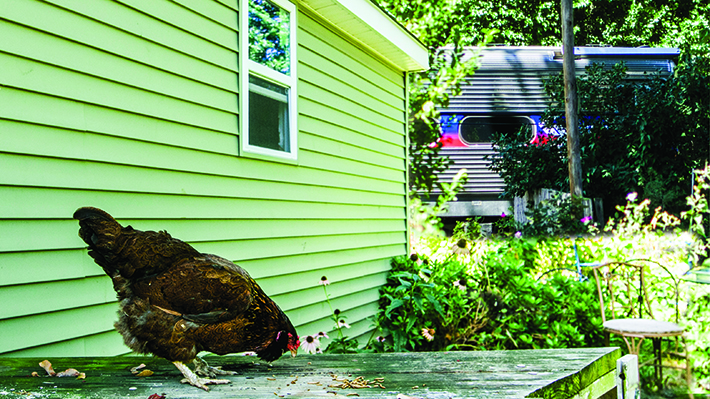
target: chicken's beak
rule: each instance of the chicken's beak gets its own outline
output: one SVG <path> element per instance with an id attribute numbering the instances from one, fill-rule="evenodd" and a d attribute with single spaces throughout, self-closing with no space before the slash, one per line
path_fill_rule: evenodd
<path id="1" fill-rule="evenodd" d="M 296 357 L 298 350 L 299 349 L 295 348 L 290 350 L 291 354 L 292 357 Z"/>

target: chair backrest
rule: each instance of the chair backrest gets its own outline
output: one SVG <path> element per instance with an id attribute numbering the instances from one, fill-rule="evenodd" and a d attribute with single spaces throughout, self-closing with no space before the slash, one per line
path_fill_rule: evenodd
<path id="1" fill-rule="evenodd" d="M 653 301 L 652 294 L 658 299 L 657 293 L 666 294 L 665 300 L 674 308 L 676 323 L 678 319 L 678 280 L 662 265 L 644 260 L 637 260 L 624 262 L 610 262 L 592 268 L 597 287 L 603 323 L 608 319 L 625 318 L 647 318 L 656 319 L 651 305 Z M 649 264 L 654 264 L 654 274 L 649 273 Z M 649 289 L 649 279 L 652 284 L 653 289 Z"/>

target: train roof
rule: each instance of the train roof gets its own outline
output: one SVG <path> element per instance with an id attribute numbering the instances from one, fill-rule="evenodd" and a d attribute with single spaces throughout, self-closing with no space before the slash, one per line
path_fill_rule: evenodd
<path id="1" fill-rule="evenodd" d="M 532 115 L 541 114 L 547 106 L 547 97 L 543 90 L 542 83 L 544 79 L 562 71 L 563 52 L 561 47 L 545 47 L 541 46 L 521 47 L 496 46 L 481 48 L 464 48 L 464 58 L 478 57 L 479 67 L 474 74 L 466 78 L 461 86 L 462 94 L 451 98 L 448 108 L 440 110 L 447 113 L 492 114 L 510 113 L 522 115 Z M 603 64 L 606 69 L 622 61 L 626 64 L 628 79 L 637 80 L 647 79 L 655 73 L 670 74 L 681 51 L 675 48 L 627 47 L 575 47 L 575 68 L 578 75 L 583 74 L 586 68 L 594 63 Z"/>

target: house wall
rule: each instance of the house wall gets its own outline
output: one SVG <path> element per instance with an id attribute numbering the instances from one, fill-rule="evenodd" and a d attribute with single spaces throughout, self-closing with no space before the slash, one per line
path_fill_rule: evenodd
<path id="1" fill-rule="evenodd" d="M 1 356 L 83 356 L 118 355 L 129 351 L 113 328 L 117 307 L 110 281 L 87 254 L 72 213 L 81 205 L 105 209 L 121 222 L 142 230 L 166 230 L 200 250 L 238 261 L 288 314 L 301 335 L 333 330 L 320 281 L 324 274 L 332 283 L 328 288 L 333 306 L 342 310 L 353 328 L 347 331 L 351 338 L 368 333 L 391 256 L 406 253 L 406 197 L 403 75 L 302 10 L 298 12 L 298 103 L 299 149 L 297 165 L 239 156 L 238 1 L 46 0 L 14 0 L 0 7 L 0 150 L 0 344 Z"/>

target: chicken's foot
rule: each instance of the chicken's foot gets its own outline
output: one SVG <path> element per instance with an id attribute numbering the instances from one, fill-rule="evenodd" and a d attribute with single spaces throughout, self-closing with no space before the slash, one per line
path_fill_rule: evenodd
<path id="1" fill-rule="evenodd" d="M 237 372 L 231 371 L 222 370 L 221 367 L 213 367 L 208 365 L 206 361 L 198 356 L 193 361 L 195 365 L 195 373 L 201 376 L 205 377 L 214 378 L 220 375 L 237 375 Z"/>
<path id="2" fill-rule="evenodd" d="M 178 361 L 172 362 L 181 372 L 185 378 L 180 382 L 184 383 L 188 383 L 194 386 L 202 389 L 206 391 L 210 391 L 207 385 L 220 384 L 227 384 L 231 381 L 224 379 L 213 379 L 201 378 L 199 377 L 183 363 Z"/>

